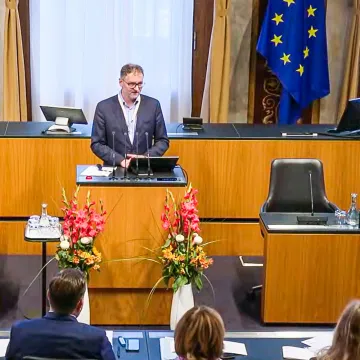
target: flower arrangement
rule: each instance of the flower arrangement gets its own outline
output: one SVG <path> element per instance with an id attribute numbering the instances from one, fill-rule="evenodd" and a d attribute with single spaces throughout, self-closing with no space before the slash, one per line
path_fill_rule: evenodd
<path id="1" fill-rule="evenodd" d="M 87 194 L 85 205 L 81 208 L 78 203 L 78 194 L 81 187 L 78 186 L 70 202 L 66 196 L 65 190 L 63 188 L 62 195 L 64 206 L 62 210 L 64 214 L 63 232 L 55 256 L 60 268 L 77 268 L 83 271 L 88 277 L 90 269 L 99 271 L 102 258 L 101 254 L 94 245 L 95 239 L 104 229 L 106 211 L 104 211 L 102 202 L 100 199 L 100 212 L 95 211 L 95 202 L 91 200 L 90 190 Z"/>
<path id="2" fill-rule="evenodd" d="M 177 204 L 171 191 L 167 190 L 165 201 L 164 210 L 161 217 L 163 229 L 168 231 L 168 236 L 164 244 L 161 248 L 161 253 L 159 259 L 163 266 L 162 276 L 167 287 L 170 279 L 174 279 L 172 287 L 175 293 L 181 286 L 188 284 L 194 283 L 199 291 L 203 285 L 202 281 L 203 271 L 213 264 L 213 260 L 206 255 L 202 238 L 199 234 L 200 232 L 198 212 L 197 208 L 198 202 L 196 196 L 197 190 L 192 188 L 190 184 L 186 190 L 185 194 L 182 200 Z"/>

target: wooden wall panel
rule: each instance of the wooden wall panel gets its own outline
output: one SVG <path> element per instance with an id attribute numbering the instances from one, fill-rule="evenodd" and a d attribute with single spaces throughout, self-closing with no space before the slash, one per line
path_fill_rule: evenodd
<path id="1" fill-rule="evenodd" d="M 276 158 L 317 158 L 323 162 L 324 168 L 326 189 L 329 200 L 346 209 L 349 205 L 351 192 L 360 192 L 360 169 L 355 166 L 360 145 L 358 141 L 307 140 L 309 141 L 255 140 L 234 141 L 212 140 L 180 140 L 172 142 L 168 155 L 180 155 L 181 165 L 185 168 L 194 187 L 199 188 L 199 203 L 200 217 L 215 218 L 258 218 L 259 210 L 266 198 L 268 193 L 271 161 Z M 196 161 L 193 160 L 196 153 Z"/>
<path id="2" fill-rule="evenodd" d="M 259 223 L 205 223 L 207 222 L 201 224 L 202 233 L 201 234 L 205 242 L 216 241 L 218 242 L 208 245 L 206 248 L 207 253 L 213 256 L 217 255 L 224 256 L 237 256 L 241 255 L 252 256 L 259 256 L 263 255 L 263 245 L 264 247 L 263 239 L 260 232 Z"/>
<path id="3" fill-rule="evenodd" d="M 151 300 L 149 307 L 146 307 L 146 303 L 150 290 L 118 290 L 90 289 L 89 292 L 91 315 L 91 324 L 104 325 L 122 324 L 131 325 L 169 325 L 172 294 L 172 290 L 156 290 Z"/>
<path id="4" fill-rule="evenodd" d="M 336 323 L 338 316 L 349 301 L 360 296 L 360 264 L 358 260 L 360 255 L 360 235 L 338 234 L 267 234 L 265 238 L 265 254 L 263 312 L 263 318 L 264 322 L 299 323 Z"/>
<path id="5" fill-rule="evenodd" d="M 100 160 L 90 151 L 90 139 L 70 139 L 12 138 L 0 138 L 0 160 L 4 170 L 0 174 L 1 191 L 0 216 L 18 216 L 27 217 L 32 214 L 40 214 L 42 201 L 48 203 L 49 214 L 61 216 L 61 190 L 63 186 L 69 192 L 74 190 L 76 185 L 76 164 L 96 164 Z"/>
<path id="6" fill-rule="evenodd" d="M 37 243 L 32 243 L 24 241 L 24 232 L 26 224 L 26 221 L 0 221 L 0 255 L 41 255 L 41 244 Z"/>
<path id="7" fill-rule="evenodd" d="M 172 140 L 168 155 L 179 155 L 181 165 L 185 168 L 194 187 L 199 188 L 199 215 L 203 218 L 219 218 L 256 219 L 261 205 L 267 197 L 271 162 L 275 158 L 303 157 L 321 159 L 324 165 L 325 181 L 329 199 L 343 208 L 349 207 L 349 197 L 351 192 L 359 192 L 360 186 L 358 181 L 360 170 L 355 166 L 360 144 L 356 141 L 318 140 L 294 140 L 290 141 L 276 140 Z M 61 189 L 63 185 L 68 192 L 75 190 L 76 164 L 95 164 L 99 161 L 89 150 L 89 139 L 74 139 L 70 141 L 65 139 L 4 139 L 0 140 L 0 146 L 3 150 L 0 155 L 0 159 L 4 170 L 0 175 L 1 189 L 0 216 L 4 217 L 8 216 L 25 217 L 39 212 L 43 200 L 49 204 L 49 214 L 61 216 Z"/>

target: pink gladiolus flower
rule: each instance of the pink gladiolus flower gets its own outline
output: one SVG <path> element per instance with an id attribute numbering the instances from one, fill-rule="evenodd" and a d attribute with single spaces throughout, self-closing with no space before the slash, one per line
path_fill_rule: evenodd
<path id="1" fill-rule="evenodd" d="M 163 222 L 162 226 L 164 230 L 168 230 L 170 227 L 170 222 L 166 220 L 164 221 Z"/>
<path id="2" fill-rule="evenodd" d="M 89 233 L 89 237 L 95 237 L 97 233 L 96 234 L 96 230 L 90 230 Z"/>

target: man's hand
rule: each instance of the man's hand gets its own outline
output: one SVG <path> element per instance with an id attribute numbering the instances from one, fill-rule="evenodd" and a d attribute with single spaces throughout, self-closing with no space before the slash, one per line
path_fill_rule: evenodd
<path id="1" fill-rule="evenodd" d="M 124 167 L 128 168 L 130 164 L 130 160 L 132 159 L 124 159 L 120 164 L 121 167 L 126 168 Z"/>

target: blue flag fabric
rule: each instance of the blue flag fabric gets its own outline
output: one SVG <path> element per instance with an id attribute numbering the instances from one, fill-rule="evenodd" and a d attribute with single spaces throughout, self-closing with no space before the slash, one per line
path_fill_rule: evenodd
<path id="1" fill-rule="evenodd" d="M 301 116 L 302 110 L 308 106 L 313 101 L 329 94 L 330 90 L 327 53 L 325 0 L 269 0 L 268 5 L 257 46 L 257 51 L 264 56 L 270 68 L 280 81 L 283 87 L 281 96 L 278 123 L 283 124 L 295 123 Z"/>

